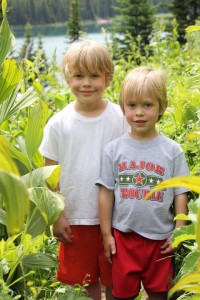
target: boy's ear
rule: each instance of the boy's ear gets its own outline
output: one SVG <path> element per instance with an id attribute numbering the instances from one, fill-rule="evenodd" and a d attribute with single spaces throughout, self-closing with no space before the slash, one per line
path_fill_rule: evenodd
<path id="1" fill-rule="evenodd" d="M 110 85 L 111 81 L 110 80 L 106 80 L 106 87 L 107 89 Z"/>
<path id="2" fill-rule="evenodd" d="M 165 107 L 165 111 L 167 109 L 168 105 L 168 99 L 166 99 Z"/>
<path id="3" fill-rule="evenodd" d="M 69 79 L 65 79 L 66 83 L 68 86 L 69 88 L 70 86 L 70 80 Z"/>
<path id="4" fill-rule="evenodd" d="M 165 107 L 161 113 L 163 115 L 165 111 L 167 108 L 168 104 L 168 100 L 166 99 Z"/>

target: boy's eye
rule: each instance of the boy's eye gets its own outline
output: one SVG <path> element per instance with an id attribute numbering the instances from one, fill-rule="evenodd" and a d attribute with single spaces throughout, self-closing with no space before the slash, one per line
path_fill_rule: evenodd
<path id="1" fill-rule="evenodd" d="M 93 77 L 99 77 L 99 74 L 95 73 L 90 75 Z"/>
<path id="2" fill-rule="evenodd" d="M 135 108 L 136 105 L 133 103 L 129 103 L 128 107 L 129 106 L 131 108 Z"/>
<path id="3" fill-rule="evenodd" d="M 79 78 L 83 77 L 82 76 L 82 74 L 75 74 L 74 77 Z"/>
<path id="4" fill-rule="evenodd" d="M 152 107 L 152 103 L 147 103 L 146 102 L 145 107 L 150 108 L 148 107 Z"/>

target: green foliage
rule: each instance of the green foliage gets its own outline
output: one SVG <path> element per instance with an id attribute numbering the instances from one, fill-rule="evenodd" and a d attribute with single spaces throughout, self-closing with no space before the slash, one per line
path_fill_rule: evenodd
<path id="1" fill-rule="evenodd" d="M 116 0 L 119 6 L 115 7 L 117 14 L 112 20 L 112 25 L 111 29 L 114 34 L 113 37 L 114 41 L 118 42 L 118 46 L 121 48 L 121 52 L 124 52 L 124 48 L 129 51 L 133 50 L 129 47 L 130 43 L 130 36 L 135 42 L 139 35 L 140 37 L 140 41 L 139 48 L 143 50 L 145 46 L 149 43 L 150 35 L 152 30 L 154 10 L 153 6 L 150 4 L 149 0 L 140 0 L 136 1 L 128 0 Z"/>
<path id="2" fill-rule="evenodd" d="M 181 44 L 186 42 L 185 34 L 185 30 L 188 26 L 193 25 L 194 25 L 200 14 L 200 4 L 199 0 L 189 0 L 185 1 L 177 0 L 172 0 L 172 2 L 170 6 L 170 9 L 176 19 L 178 23 L 178 32 L 179 36 L 178 38 Z"/>
<path id="3" fill-rule="evenodd" d="M 72 42 L 79 39 L 80 35 L 81 35 L 80 30 L 81 32 L 80 19 L 80 13 L 79 0 L 71 0 L 70 5 L 70 15 L 69 20 L 67 23 L 67 35 L 69 36 L 70 42 Z"/>

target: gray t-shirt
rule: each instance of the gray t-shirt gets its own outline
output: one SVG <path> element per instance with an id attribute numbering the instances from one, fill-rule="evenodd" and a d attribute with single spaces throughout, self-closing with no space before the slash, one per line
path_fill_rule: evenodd
<path id="1" fill-rule="evenodd" d="M 155 191 L 147 201 L 143 201 L 145 196 L 154 186 L 167 179 L 174 177 L 190 175 L 182 148 L 177 143 L 161 134 L 149 141 L 139 141 L 132 139 L 128 133 L 114 140 L 105 147 L 102 158 L 102 162 L 100 176 L 96 183 L 104 186 L 108 189 L 114 191 L 115 197 L 115 202 L 113 212 L 113 227 L 123 232 L 134 231 L 147 238 L 155 240 L 162 240 L 167 238 L 171 235 L 174 228 L 174 223 L 170 208 L 173 203 L 174 196 L 187 192 L 188 190 L 182 187 L 170 188 L 163 190 Z"/>

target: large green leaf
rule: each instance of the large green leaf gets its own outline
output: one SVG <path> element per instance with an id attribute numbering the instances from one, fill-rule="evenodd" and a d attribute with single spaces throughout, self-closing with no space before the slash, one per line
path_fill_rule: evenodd
<path id="1" fill-rule="evenodd" d="M 18 170 L 11 157 L 10 156 L 7 143 L 6 142 L 3 138 L 4 137 L 0 136 L 0 170 L 2 170 L 16 174 L 20 175 L 19 174 Z"/>
<path id="2" fill-rule="evenodd" d="M 61 213 L 64 209 L 65 204 L 64 197 L 61 195 L 57 193 L 51 191 L 46 187 L 37 187 L 35 188 L 31 188 L 29 189 L 31 202 L 35 203 L 35 204 L 42 214 L 46 221 L 48 225 L 52 225 L 59 217 Z"/>
<path id="3" fill-rule="evenodd" d="M 169 292 L 169 297 L 170 297 L 176 292 L 182 290 L 189 292 L 200 294 L 200 284 L 199 286 L 200 278 L 200 273 L 192 273 L 190 274 L 185 276 L 180 279 L 172 288 Z"/>
<path id="4" fill-rule="evenodd" d="M 6 214 L 4 210 L 2 209 L 0 209 L 0 224 L 2 224 L 6 226 Z"/>
<path id="5" fill-rule="evenodd" d="M 19 68 L 15 60 L 13 59 L 9 59 L 5 60 L 3 65 L 3 69 L 0 75 L 0 104 L 8 98 L 18 85 L 21 80 L 23 76 L 23 73 Z"/>
<path id="6" fill-rule="evenodd" d="M 31 109 L 30 117 L 29 118 L 27 127 L 25 131 L 25 138 L 26 148 L 29 159 L 33 159 L 32 158 L 38 149 L 39 146 L 41 142 L 43 133 L 43 129 L 44 127 L 49 114 L 49 111 L 47 106 L 44 102 L 40 101 L 35 107 Z"/>
<path id="7" fill-rule="evenodd" d="M 30 202 L 30 211 L 29 218 L 27 221 L 25 229 L 25 232 L 29 234 L 34 238 L 43 234 L 46 230 L 48 225 L 46 224 L 48 223 L 47 220 L 46 214 L 45 214 L 38 209 L 36 205 L 32 202 Z"/>
<path id="8" fill-rule="evenodd" d="M 195 240 L 195 224 L 191 224 L 187 226 L 182 226 L 178 228 L 177 228 L 173 231 L 172 238 L 173 247 L 176 247 L 181 243 L 188 240 Z"/>
<path id="9" fill-rule="evenodd" d="M 6 12 L 7 3 L 6 0 L 2 0 L 2 4 L 3 20 L 1 24 L 0 31 L 0 68 L 4 60 L 9 54 L 12 50 L 14 46 L 15 40 L 14 36 L 11 31 L 9 25 L 7 21 Z"/>
<path id="10" fill-rule="evenodd" d="M 22 263 L 23 267 L 26 267 L 32 269 L 38 269 L 53 268 L 57 268 L 59 263 L 58 259 L 53 257 L 52 256 L 52 255 L 40 253 L 31 253 L 29 254 L 23 258 Z"/>
<path id="11" fill-rule="evenodd" d="M 0 169 L 0 194 L 5 204 L 6 218 L 7 232 L 11 235 L 17 234 L 21 229 L 24 223 L 25 219 L 29 212 L 29 196 L 27 188 L 24 182 L 21 177 L 7 172 Z"/>
<path id="12" fill-rule="evenodd" d="M 29 106 L 33 103 L 39 99 L 38 96 L 37 92 L 32 88 L 34 87 L 29 88 L 23 95 L 16 100 L 17 94 L 21 85 L 21 81 L 16 88 L 7 100 L 2 104 L 0 112 L 0 124 L 13 115 L 14 115 L 20 111 L 22 109 Z"/>
<path id="13" fill-rule="evenodd" d="M 51 178 L 52 183 L 53 181 L 52 185 L 57 186 L 57 184 L 59 180 L 59 175 L 61 170 L 61 166 L 57 165 L 53 165 L 51 166 L 47 166 L 39 168 L 33 171 L 31 175 L 30 174 L 30 173 L 23 176 L 23 178 L 26 182 L 29 187 L 36 187 L 45 185 L 46 180 L 49 178 Z"/>
<path id="14" fill-rule="evenodd" d="M 9 158 L 10 156 L 16 159 L 22 163 L 30 172 L 31 170 L 31 166 L 28 160 L 24 154 L 20 151 L 13 145 L 4 138 L 0 136 L 0 143 L 4 143 L 4 145 L 5 145 L 7 149 L 7 154 Z M 8 162 L 8 157 L 7 160 Z M 9 171 L 8 169 L 7 171 Z"/>
<path id="15" fill-rule="evenodd" d="M 193 76 L 189 79 L 187 81 L 184 85 L 185 89 L 188 91 L 192 91 L 198 89 L 200 89 L 200 75 L 196 75 L 194 76 Z"/>
<path id="16" fill-rule="evenodd" d="M 200 256 L 200 252 L 196 250 L 193 250 L 193 252 L 191 252 L 184 258 L 184 262 L 182 267 L 181 270 L 181 274 L 185 274 L 195 272 L 196 270 L 196 268 L 197 262 Z"/>

